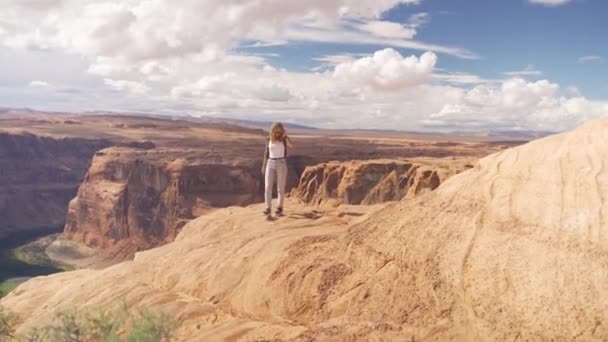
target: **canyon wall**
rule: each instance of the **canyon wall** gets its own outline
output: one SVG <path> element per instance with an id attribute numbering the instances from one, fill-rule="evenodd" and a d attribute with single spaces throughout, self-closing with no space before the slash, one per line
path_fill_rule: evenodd
<path id="1" fill-rule="evenodd" d="M 246 153 L 235 147 L 230 150 L 237 151 L 241 157 L 225 158 L 228 152 L 216 149 L 153 148 L 147 149 L 112 147 L 96 153 L 91 166 L 76 196 L 70 203 L 64 232 L 66 237 L 100 250 L 103 261 L 114 262 L 131 258 L 135 253 L 173 241 L 185 223 L 211 210 L 231 206 L 244 206 L 263 201 L 263 176 L 260 171 L 262 161 L 253 157 L 243 157 Z M 291 196 L 310 204 L 332 203 L 337 204 L 372 204 L 399 200 L 407 196 L 434 189 L 446 178 L 464 170 L 476 158 L 415 158 L 411 160 L 380 160 L 319 163 L 323 156 L 314 157 L 295 155 L 290 160 L 288 187 Z"/>
<path id="2" fill-rule="evenodd" d="M 236 205 L 245 205 L 262 200 L 262 179 L 259 166 L 243 163 L 230 164 L 218 162 L 210 156 L 200 155 L 189 155 L 186 149 L 154 149 L 148 150 L 118 147 L 113 147 L 96 153 L 91 166 L 76 196 L 70 203 L 64 232 L 67 237 L 103 251 L 104 257 L 109 260 L 120 260 L 131 257 L 135 252 L 157 246 L 173 240 L 183 225 L 190 220 L 214 208 Z"/>
<path id="3" fill-rule="evenodd" d="M 50 138 L 27 134 L 10 134 L 0 132 L 0 237 L 4 237 L 10 234 L 27 230 L 56 229 L 64 224 L 68 202 L 75 196 L 79 185 L 82 181 L 95 151 L 109 146 L 110 142 L 106 140 L 92 140 L 73 138 Z"/>
<path id="4" fill-rule="evenodd" d="M 451 176 L 472 167 L 473 161 L 469 158 L 415 158 L 410 160 L 377 160 L 324 163 L 306 168 L 302 176 L 298 187 L 292 191 L 291 195 L 308 204 L 357 204 L 367 205 L 399 200 L 419 194 L 419 193 L 436 189 L 442 182 Z"/>

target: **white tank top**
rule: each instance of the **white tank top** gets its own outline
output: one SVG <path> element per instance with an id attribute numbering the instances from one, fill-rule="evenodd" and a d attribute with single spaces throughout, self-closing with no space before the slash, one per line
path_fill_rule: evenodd
<path id="1" fill-rule="evenodd" d="M 269 141 L 268 147 L 269 149 L 269 158 L 273 159 L 284 158 L 285 158 L 285 146 L 283 142 L 279 141 Z"/>

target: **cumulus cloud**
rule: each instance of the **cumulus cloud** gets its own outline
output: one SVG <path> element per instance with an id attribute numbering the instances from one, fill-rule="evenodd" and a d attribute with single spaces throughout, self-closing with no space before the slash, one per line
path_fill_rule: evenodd
<path id="1" fill-rule="evenodd" d="M 285 102 L 289 100 L 292 96 L 290 90 L 274 82 L 270 81 L 267 81 L 257 85 L 253 92 L 255 96 L 259 99 L 267 101 L 281 102 Z"/>
<path id="2" fill-rule="evenodd" d="M 237 58 L 213 62 L 204 68 L 193 62 L 166 66 L 173 71 L 162 80 L 151 82 L 143 75 L 139 78 L 108 78 L 103 85 L 108 91 L 129 93 L 126 98 L 115 93 L 111 96 L 102 89 L 83 89 L 83 93 L 90 97 L 79 109 L 89 109 L 92 102 L 100 109 L 126 110 L 183 115 L 211 115 L 239 118 L 257 118 L 267 120 L 294 120 L 299 123 L 330 128 L 354 128 L 450 130 L 533 129 L 551 130 L 568 129 L 584 120 L 608 113 L 608 104 L 587 99 L 580 94 L 547 80 L 530 82 L 520 78 L 511 78 L 504 80 L 486 80 L 474 75 L 434 70 L 425 81 L 407 85 L 400 81 L 382 82 L 383 87 L 391 83 L 390 89 L 369 86 L 380 73 L 380 67 L 372 68 L 374 77 L 363 78 L 363 82 L 334 77 L 337 67 L 321 72 L 289 71 L 244 61 Z M 337 64 L 354 63 L 365 58 L 373 61 L 373 55 L 368 57 L 351 56 L 352 60 Z M 156 66 L 148 66 L 145 71 L 155 73 Z M 69 96 L 76 99 L 85 95 Z M 400 61 L 410 58 L 401 56 Z M 419 65 L 422 58 L 417 58 Z"/>
<path id="3" fill-rule="evenodd" d="M 92 0 L 11 0 L 0 13 L 0 43 L 13 48 L 46 50 L 53 49 L 84 56 L 91 60 L 90 73 L 106 77 L 136 70 L 147 70 L 146 63 L 152 62 L 163 63 L 172 59 L 196 58 L 200 62 L 213 62 L 223 58 L 241 44 L 260 46 L 267 44 L 283 44 L 289 41 L 384 45 L 450 54 L 464 58 L 477 58 L 475 54 L 465 49 L 425 43 L 413 40 L 418 26 L 428 21 L 429 16 L 425 13 L 414 14 L 404 25 L 379 19 L 382 13 L 400 4 L 417 4 L 420 0 L 322 0 L 300 1 L 266 0 L 249 1 L 235 0 L 222 1 L 218 0 L 197 1 L 183 0 L 96 1 Z M 158 79 L 168 72 L 164 70 L 150 77 Z"/>
<path id="4" fill-rule="evenodd" d="M 48 96 L 55 109 L 91 109 L 91 102 L 99 109 L 126 110 L 174 114 L 213 115 L 246 118 L 253 114 L 267 120 L 295 120 L 300 123 L 332 128 L 381 128 L 424 129 L 514 127 L 549 129 L 570 128 L 573 123 L 608 112 L 606 103 L 586 99 L 578 92 L 562 89 L 555 83 L 544 80 L 529 82 L 520 77 L 542 75 L 534 68 L 508 73 L 506 80 L 488 80 L 477 75 L 436 68 L 437 54 L 447 54 L 464 58 L 477 58 L 474 54 L 465 49 L 415 41 L 417 31 L 431 19 L 427 13 L 417 13 L 401 24 L 384 20 L 381 13 L 399 4 L 417 4 L 417 0 L 321 0 L 299 1 L 271 0 L 204 0 L 132 0 L 126 1 L 94 0 L 12 0 L 4 4 L 0 17 L 0 44 L 21 48 L 49 50 L 44 55 L 69 56 L 65 75 L 86 74 L 77 86 L 65 78 L 58 80 L 46 75 L 30 75 L 21 82 L 18 90 L 0 87 L 0 96 L 13 99 L 16 93 L 36 93 L 38 97 Z M 268 62 L 277 56 L 241 52 L 245 46 L 252 47 L 286 44 L 293 41 L 352 44 L 414 49 L 422 51 L 420 56 L 404 56 L 391 48 L 364 55 L 341 52 L 316 58 L 323 66 L 310 71 L 288 71 Z M 57 87 L 78 89 L 79 95 L 37 91 L 27 86 L 28 80 L 42 78 Z"/>
<path id="5" fill-rule="evenodd" d="M 495 128 L 514 129 L 514 128 L 548 130 L 562 130 L 571 128 L 587 119 L 608 114 L 608 103 L 589 100 L 579 95 L 569 96 L 560 93 L 558 84 L 544 80 L 533 82 L 528 82 L 520 78 L 512 78 L 504 81 L 499 84 L 484 84 L 462 92 L 459 96 L 445 104 L 439 111 L 432 114 L 422 122 L 430 127 L 459 127 L 463 129 Z"/>
<path id="6" fill-rule="evenodd" d="M 86 55 L 114 58 L 120 57 L 128 60 L 157 59 L 190 54 L 205 54 L 212 57 L 219 55 L 241 39 L 279 38 L 288 25 L 299 20 L 314 18 L 325 18 L 330 21 L 345 18 L 368 19 L 376 18 L 385 11 L 399 4 L 413 4 L 419 2 L 414 0 L 325 0 L 299 1 L 265 0 L 244 2 L 239 0 L 221 1 L 217 0 L 199 1 L 142 0 L 125 2 L 84 0 L 80 1 L 38 0 L 14 1 L 3 7 L 1 17 L 11 23 L 2 28 L 14 38 L 4 42 L 16 46 L 42 45 L 62 48 Z M 22 13 L 33 9 L 46 9 L 37 15 Z"/>
<path id="7" fill-rule="evenodd" d="M 214 95 L 216 93 L 230 91 L 229 84 L 236 80 L 236 74 L 229 72 L 220 75 L 208 76 L 203 77 L 197 81 L 189 84 L 181 85 L 174 87 L 171 91 L 171 93 L 174 98 L 185 97 L 193 97 Z"/>
<path id="8" fill-rule="evenodd" d="M 360 86 L 369 87 L 379 90 L 386 90 L 390 91 L 418 85 L 424 83 L 430 78 L 437 60 L 437 56 L 431 52 L 426 52 L 419 58 L 415 56 L 404 57 L 398 52 L 392 49 L 386 49 L 374 53 L 371 57 L 366 57 L 350 62 L 342 63 L 336 66 L 334 73 L 334 77 Z"/>
<path id="9" fill-rule="evenodd" d="M 544 80 L 533 82 L 528 82 L 520 78 L 516 78 L 514 79 L 509 79 L 502 84 L 500 95 L 501 95 L 501 103 L 506 109 L 513 110 L 532 108 L 542 104 L 542 102 L 552 98 L 556 95 L 560 85 Z"/>
<path id="10" fill-rule="evenodd" d="M 292 94 L 290 90 L 279 82 L 266 77 L 259 77 L 264 70 L 250 69 L 246 69 L 244 74 L 236 74 L 232 72 L 226 72 L 220 75 L 208 76 L 203 77 L 195 82 L 183 85 L 176 86 L 171 89 L 171 94 L 173 98 L 189 98 L 202 100 L 206 99 L 212 101 L 218 98 L 230 98 L 236 101 L 251 103 L 251 101 L 286 102 L 290 100 Z M 268 70 L 267 68 L 266 73 L 281 73 L 274 70 Z M 257 75 L 257 79 L 254 78 L 253 74 Z M 251 73 L 252 80 L 248 77 Z"/>
<path id="11" fill-rule="evenodd" d="M 175 68 L 171 65 L 153 61 L 143 63 L 138 70 L 144 75 L 151 81 L 159 81 L 164 79 L 172 75 L 176 72 Z"/>

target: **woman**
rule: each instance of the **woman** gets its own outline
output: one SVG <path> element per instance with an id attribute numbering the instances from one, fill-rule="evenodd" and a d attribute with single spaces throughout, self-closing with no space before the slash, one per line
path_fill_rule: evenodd
<path id="1" fill-rule="evenodd" d="M 270 134 L 265 151 L 262 171 L 265 175 L 265 209 L 264 214 L 269 216 L 271 214 L 273 189 L 276 180 L 278 200 L 276 214 L 280 216 L 283 214 L 283 207 L 287 177 L 287 166 L 286 159 L 288 146 L 292 146 L 291 142 L 286 133 L 285 129 L 281 123 L 274 123 L 270 130 Z"/>

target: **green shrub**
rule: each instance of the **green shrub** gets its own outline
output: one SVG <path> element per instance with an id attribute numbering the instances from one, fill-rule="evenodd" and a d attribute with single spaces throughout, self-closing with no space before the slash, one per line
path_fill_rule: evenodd
<path id="1" fill-rule="evenodd" d="M 86 314 L 80 314 L 75 311 L 69 311 L 58 313 L 49 325 L 31 330 L 26 336 L 19 339 L 24 342 L 116 342 L 124 341 L 133 342 L 156 342 L 169 341 L 176 326 L 170 316 L 164 313 L 142 309 L 134 315 L 129 313 L 124 306 L 121 310 L 105 311 Z"/>
<path id="2" fill-rule="evenodd" d="M 0 282 L 0 298 L 4 297 L 6 296 L 20 284 L 19 282 L 11 281 L 7 281 L 3 282 Z"/>
<path id="3" fill-rule="evenodd" d="M 71 342 L 86 342 L 90 341 L 109 342 L 119 341 L 117 333 L 120 323 L 119 318 L 103 311 L 95 314 L 79 314 L 73 311 L 64 312 L 58 313 L 50 324 L 44 327 L 34 329 L 21 340 L 29 342 L 50 342 L 54 341 Z"/>
<path id="4" fill-rule="evenodd" d="M 166 341 L 170 340 L 172 334 L 176 327 L 175 321 L 168 315 L 162 312 L 153 312 L 145 309 L 139 311 L 138 314 L 132 322 L 127 339 L 128 342 Z"/>

